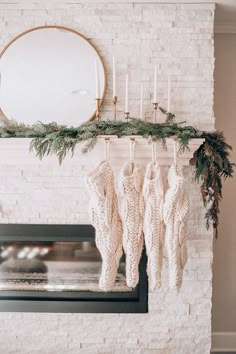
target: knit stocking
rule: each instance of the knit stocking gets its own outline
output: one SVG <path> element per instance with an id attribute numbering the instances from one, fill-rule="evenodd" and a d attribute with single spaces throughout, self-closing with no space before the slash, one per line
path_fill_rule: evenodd
<path id="1" fill-rule="evenodd" d="M 163 255 L 164 231 L 163 211 L 164 199 L 164 188 L 163 173 L 161 169 L 162 168 L 152 162 L 147 165 L 143 189 L 145 205 L 144 222 L 144 235 L 146 248 L 148 259 L 147 270 L 150 288 L 153 290 L 161 286 L 161 272 Z"/>
<path id="2" fill-rule="evenodd" d="M 86 181 L 90 194 L 89 217 L 96 231 L 96 245 L 100 252 L 102 259 L 102 270 L 99 282 L 99 286 L 102 290 L 107 291 L 111 290 L 115 282 L 119 261 L 122 254 L 122 227 L 120 218 L 118 212 L 118 204 L 114 186 L 114 176 L 110 164 L 104 160 L 95 170 L 88 174 Z"/>
<path id="3" fill-rule="evenodd" d="M 183 269 L 187 260 L 186 237 L 185 225 L 188 209 L 188 201 L 184 191 L 184 180 L 182 166 L 176 166 L 172 165 L 169 170 L 168 177 L 169 189 L 166 194 L 164 209 L 164 219 L 166 226 L 166 236 L 165 240 L 169 262 L 169 282 L 171 287 L 178 288 L 180 287 L 182 283 Z"/>
<path id="4" fill-rule="evenodd" d="M 134 288 L 137 284 L 139 280 L 139 269 L 138 267 L 143 247 L 143 220 L 144 206 L 142 193 L 143 179 L 143 174 L 141 169 L 134 163 L 130 161 L 125 164 L 122 169 L 119 176 L 119 186 L 120 208 L 120 213 L 123 225 L 123 245 L 126 256 L 126 277 L 127 285 Z"/>

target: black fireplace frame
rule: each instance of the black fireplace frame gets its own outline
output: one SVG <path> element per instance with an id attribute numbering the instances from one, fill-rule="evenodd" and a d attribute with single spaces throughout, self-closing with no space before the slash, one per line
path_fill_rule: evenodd
<path id="1" fill-rule="evenodd" d="M 144 251 L 141 258 L 139 267 L 140 275 L 140 281 L 136 288 L 131 292 L 69 292 L 44 292 L 39 291 L 35 292 L 29 291 L 0 291 L 0 312 L 36 312 L 59 313 L 148 313 L 148 286 L 146 270 L 146 256 Z M 57 241 L 65 242 L 94 241 L 95 237 L 95 232 L 92 225 L 79 225 L 25 224 L 0 224 L 0 242 L 13 241 L 32 241 L 36 242 L 43 241 Z"/>

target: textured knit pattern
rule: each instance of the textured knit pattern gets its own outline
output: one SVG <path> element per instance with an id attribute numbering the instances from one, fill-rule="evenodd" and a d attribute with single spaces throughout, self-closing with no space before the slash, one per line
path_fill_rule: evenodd
<path id="1" fill-rule="evenodd" d="M 123 225 L 123 245 L 126 256 L 126 279 L 128 287 L 134 287 L 138 284 L 139 278 L 139 262 L 143 247 L 143 222 L 144 206 L 142 193 L 143 181 L 143 171 L 133 162 L 130 161 L 125 164 L 121 170 L 118 182 L 120 206 L 120 213 Z"/>
<path id="2" fill-rule="evenodd" d="M 147 165 L 144 181 L 143 192 L 145 204 L 144 221 L 144 234 L 147 256 L 148 256 L 147 271 L 149 279 L 149 286 L 152 291 L 161 286 L 161 273 L 163 256 L 164 240 L 164 222 L 163 217 L 164 193 L 163 168 L 152 162 Z"/>
<path id="3" fill-rule="evenodd" d="M 93 171 L 88 174 L 86 181 L 90 194 L 89 216 L 91 222 L 95 228 L 96 232 L 96 244 L 102 256 L 102 270 L 99 282 L 99 287 L 105 291 L 110 291 L 114 285 L 121 255 L 122 255 L 122 226 L 118 211 L 118 203 L 114 185 L 114 179 L 113 172 L 109 163 L 104 161 Z"/>
<path id="4" fill-rule="evenodd" d="M 166 226 L 166 230 L 165 243 L 166 245 L 169 263 L 169 283 L 171 288 L 178 288 L 182 285 L 183 270 L 187 260 L 186 235 L 185 225 L 188 211 L 188 201 L 184 189 L 183 166 L 176 166 L 172 165 L 169 170 L 168 177 L 169 188 L 166 194 L 164 208 L 164 219 Z"/>

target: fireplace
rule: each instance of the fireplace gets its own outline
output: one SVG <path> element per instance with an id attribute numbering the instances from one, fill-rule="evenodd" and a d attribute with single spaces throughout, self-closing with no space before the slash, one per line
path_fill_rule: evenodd
<path id="1" fill-rule="evenodd" d="M 98 282 L 101 265 L 101 257 L 95 245 L 95 231 L 91 225 L 45 225 L 23 224 L 0 224 L 0 311 L 29 312 L 44 312 L 123 313 L 147 313 L 147 298 L 148 292 L 146 270 L 146 257 L 143 253 L 140 263 L 140 280 L 138 286 L 134 289 L 127 287 L 125 280 L 125 258 L 121 260 L 114 288 L 109 292 L 104 292 L 99 289 Z"/>

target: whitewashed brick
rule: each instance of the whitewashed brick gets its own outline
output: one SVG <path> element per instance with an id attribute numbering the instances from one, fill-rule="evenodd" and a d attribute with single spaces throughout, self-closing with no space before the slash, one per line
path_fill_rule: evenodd
<path id="1" fill-rule="evenodd" d="M 153 68 L 156 63 L 158 70 L 158 93 L 162 106 L 167 107 L 167 73 L 172 73 L 172 106 L 178 121 L 185 120 L 201 129 L 214 129 L 213 104 L 213 87 L 214 49 L 213 36 L 214 4 L 184 4 L 128 3 L 122 0 L 114 2 L 86 1 L 74 0 L 70 2 L 65 0 L 51 1 L 42 0 L 38 1 L 25 0 L 12 2 L 6 0 L 0 3 L 0 47 L 6 45 L 14 36 L 31 27 L 52 24 L 64 25 L 75 29 L 87 36 L 98 49 L 107 67 L 108 87 L 106 99 L 102 111 L 104 118 L 110 119 L 113 108 L 111 101 L 112 89 L 112 55 L 116 56 L 119 79 L 118 88 L 118 116 L 123 119 L 125 72 L 130 71 L 130 104 L 132 115 L 138 115 L 138 107 L 140 80 L 144 85 L 146 116 L 152 118 L 152 105 Z M 188 226 L 188 250 L 189 258 L 184 274 L 183 287 L 177 292 L 169 289 L 168 280 L 168 261 L 164 259 L 162 288 L 149 293 L 149 314 L 40 314 L 0 313 L 0 352 L 4 354 L 90 354 L 209 354 L 210 346 L 212 255 L 212 230 L 206 231 L 205 226 L 204 211 L 198 185 L 189 182 L 188 188 L 191 192 Z M 91 166 L 84 166 L 88 157 L 80 155 L 79 161 L 68 157 L 60 168 L 56 159 L 51 157 L 41 161 L 35 160 L 34 154 L 28 154 L 24 139 L 17 145 L 19 149 L 5 150 L 0 162 L 0 223 L 53 223 L 58 224 L 89 223 L 87 208 L 89 198 L 84 185 L 84 177 Z M 190 181 L 195 182 L 190 169 L 185 171 Z M 157 119 L 163 120 L 160 114 Z"/>

